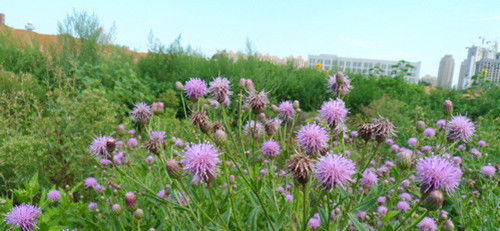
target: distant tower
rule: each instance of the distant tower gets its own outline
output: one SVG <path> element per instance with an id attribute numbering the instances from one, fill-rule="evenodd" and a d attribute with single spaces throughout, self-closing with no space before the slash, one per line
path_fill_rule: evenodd
<path id="1" fill-rule="evenodd" d="M 440 62 L 438 76 L 438 86 L 440 86 L 445 89 L 450 89 L 452 84 L 453 75 L 454 67 L 454 60 L 452 56 L 450 55 L 445 55 L 441 60 Z"/>
<path id="2" fill-rule="evenodd" d="M 459 75 L 459 79 L 457 87 L 459 90 L 463 90 L 464 88 L 464 84 L 466 69 L 466 61 L 468 60 L 463 60 L 460 66 Z"/>
<path id="3" fill-rule="evenodd" d="M 0 26 L 6 25 L 5 24 L 5 14 L 1 13 L 0 14 Z"/>
<path id="4" fill-rule="evenodd" d="M 32 20 L 28 20 L 27 24 L 25 25 L 25 29 L 29 31 L 34 31 L 35 28 L 32 22 Z"/>

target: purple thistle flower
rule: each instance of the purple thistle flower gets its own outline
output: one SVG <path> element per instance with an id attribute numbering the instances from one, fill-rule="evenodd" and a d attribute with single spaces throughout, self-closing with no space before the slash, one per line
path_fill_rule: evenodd
<path id="1" fill-rule="evenodd" d="M 323 103 L 319 112 L 321 115 L 331 127 L 335 127 L 340 123 L 342 123 L 345 119 L 348 113 L 348 109 L 345 106 L 344 102 L 340 99 L 335 99 L 337 100 L 330 100 Z"/>
<path id="2" fill-rule="evenodd" d="M 377 200 L 378 203 L 383 204 L 386 202 L 386 197 L 382 196 L 380 197 L 378 197 Z"/>
<path id="3" fill-rule="evenodd" d="M 299 147 L 309 152 L 316 153 L 324 150 L 328 147 L 328 143 L 329 137 L 325 129 L 315 124 L 308 124 L 301 127 L 296 136 Z"/>
<path id="4" fill-rule="evenodd" d="M 289 194 L 287 194 L 285 198 L 288 202 L 293 202 L 293 195 Z"/>
<path id="5" fill-rule="evenodd" d="M 426 128 L 423 133 L 427 138 L 431 138 L 435 136 L 435 132 L 434 129 L 430 128 Z"/>
<path id="6" fill-rule="evenodd" d="M 359 135 L 357 131 L 352 131 L 351 134 L 352 137 L 357 137 Z"/>
<path id="7" fill-rule="evenodd" d="M 486 146 L 486 142 L 484 140 L 480 140 L 478 143 L 479 148 L 480 147 L 482 147 Z"/>
<path id="8" fill-rule="evenodd" d="M 109 155 L 108 151 L 107 150 L 107 142 L 110 137 L 106 136 L 96 136 L 89 147 L 89 149 L 93 155 L 98 156 L 105 157 Z"/>
<path id="9" fill-rule="evenodd" d="M 209 103 L 210 108 L 215 109 L 217 109 L 220 105 L 220 103 L 218 101 L 214 100 L 210 100 Z"/>
<path id="10" fill-rule="evenodd" d="M 99 185 L 97 185 L 93 188 L 99 193 L 100 193 L 105 190 L 105 187 L 101 185 L 97 184 Z"/>
<path id="11" fill-rule="evenodd" d="M 129 130 L 128 134 L 131 136 L 133 136 L 135 134 L 135 130 L 134 129 L 130 129 L 132 130 Z"/>
<path id="12" fill-rule="evenodd" d="M 362 186 L 368 189 L 371 189 L 376 182 L 377 184 L 378 179 L 377 175 L 373 173 L 370 169 L 366 169 L 363 173 L 360 182 Z"/>
<path id="13" fill-rule="evenodd" d="M 145 159 L 145 162 L 149 163 L 147 164 L 152 164 L 153 163 L 155 158 L 153 158 L 155 157 L 151 155 L 149 156 Z"/>
<path id="14" fill-rule="evenodd" d="M 421 222 L 417 224 L 417 228 L 418 227 L 420 231 L 433 231 L 437 230 L 437 226 L 434 219 L 429 217 L 425 217 Z"/>
<path id="15" fill-rule="evenodd" d="M 417 177 L 421 184 L 421 188 L 423 192 L 430 192 L 439 189 L 445 191 L 449 194 L 454 192 L 455 188 L 457 188 L 460 182 L 460 179 L 462 175 L 462 171 L 451 162 L 441 157 L 437 156 L 430 156 L 419 161 L 416 168 L 417 170 Z"/>
<path id="16" fill-rule="evenodd" d="M 496 171 L 495 167 L 487 165 L 488 166 L 483 166 L 481 169 L 481 173 L 485 176 L 490 178 L 495 176 Z"/>
<path id="17" fill-rule="evenodd" d="M 90 202 L 88 205 L 88 209 L 91 211 L 95 211 L 99 208 L 98 207 L 97 203 L 94 202 Z"/>
<path id="18" fill-rule="evenodd" d="M 470 141 L 475 132 L 475 127 L 474 123 L 470 121 L 467 117 L 463 116 L 456 116 L 452 118 L 452 120 L 448 123 L 447 130 L 447 138 L 455 142 L 461 141 L 466 142 Z"/>
<path id="19" fill-rule="evenodd" d="M 409 138 L 408 141 L 408 145 L 412 147 L 416 145 L 418 142 L 417 138 L 413 137 L 411 138 Z"/>
<path id="20" fill-rule="evenodd" d="M 387 145 L 393 145 L 394 143 L 394 141 L 393 140 L 389 138 L 390 139 L 386 139 L 385 142 Z"/>
<path id="21" fill-rule="evenodd" d="M 153 115 L 152 111 L 150 106 L 149 106 L 143 102 L 142 102 L 135 104 L 135 106 L 131 112 L 130 113 L 131 116 L 137 124 L 138 123 L 144 124 L 148 122 Z"/>
<path id="22" fill-rule="evenodd" d="M 52 190 L 48 192 L 47 197 L 50 200 L 54 202 L 58 202 L 60 198 L 61 195 L 59 191 L 57 190 Z"/>
<path id="23" fill-rule="evenodd" d="M 258 121 L 250 120 L 249 122 L 248 120 L 243 129 L 244 134 L 248 136 L 250 136 L 256 138 L 260 137 L 264 132 L 264 127 L 260 121 Z"/>
<path id="24" fill-rule="evenodd" d="M 465 151 L 466 147 L 463 145 L 459 145 L 457 148 L 457 150 L 461 151 Z"/>
<path id="25" fill-rule="evenodd" d="M 398 211 L 399 209 L 401 212 L 405 212 L 409 210 L 410 208 L 410 204 L 409 206 L 408 202 L 404 201 L 399 201 L 397 204 Z"/>
<path id="26" fill-rule="evenodd" d="M 387 207 L 382 205 L 383 206 L 379 206 L 377 209 L 377 213 L 381 219 L 382 218 L 387 214 L 388 209 Z"/>
<path id="27" fill-rule="evenodd" d="M 446 127 L 446 120 L 440 119 L 442 120 L 438 120 L 436 123 L 436 125 L 440 130 L 444 129 L 445 125 Z"/>
<path id="28" fill-rule="evenodd" d="M 456 156 L 452 158 L 452 161 L 457 165 L 461 164 L 461 162 L 462 162 L 460 157 Z"/>
<path id="29" fill-rule="evenodd" d="M 311 218 L 308 222 L 308 226 L 311 230 L 315 230 L 319 228 L 321 226 L 321 222 L 320 217 L 318 213 L 315 213 L 313 218 Z"/>
<path id="30" fill-rule="evenodd" d="M 249 109 L 250 107 L 254 113 L 259 113 L 263 111 L 267 106 L 269 103 L 269 101 L 267 97 L 267 93 L 263 91 L 259 92 L 250 92 L 246 99 L 245 100 L 245 104 L 248 105 Z"/>
<path id="31" fill-rule="evenodd" d="M 196 101 L 200 98 L 207 94 L 207 87 L 206 83 L 198 78 L 191 78 L 190 80 L 185 83 L 184 89 L 186 96 L 189 100 Z"/>
<path id="32" fill-rule="evenodd" d="M 480 151 L 475 148 L 472 148 L 469 152 L 473 157 L 477 159 L 481 158 L 482 155 Z"/>
<path id="33" fill-rule="evenodd" d="M 398 152 L 399 150 L 399 146 L 397 144 L 393 144 L 390 149 L 391 149 L 392 152 Z"/>
<path id="34" fill-rule="evenodd" d="M 131 147 L 136 147 L 138 143 L 137 139 L 135 138 L 130 138 L 127 142 L 127 144 Z"/>
<path id="35" fill-rule="evenodd" d="M 168 200 L 169 199 L 169 195 L 167 194 L 166 193 L 164 189 L 163 189 L 161 190 L 157 193 L 157 196 L 162 199 Z"/>
<path id="36" fill-rule="evenodd" d="M 224 103 L 224 102 L 232 93 L 230 90 L 230 82 L 227 78 L 218 77 L 213 80 L 213 81 L 209 83 L 209 88 L 208 90 L 211 96 L 216 99 L 219 103 Z"/>
<path id="37" fill-rule="evenodd" d="M 166 137 L 165 132 L 161 131 L 157 132 L 156 131 L 152 131 L 151 134 L 151 139 L 159 141 L 164 141 L 165 137 Z"/>
<path id="38" fill-rule="evenodd" d="M 272 140 L 268 141 L 267 141 L 262 144 L 261 152 L 270 158 L 273 158 L 277 156 L 281 151 L 280 152 L 280 147 L 278 143 Z"/>
<path id="39" fill-rule="evenodd" d="M 97 178 L 91 177 L 89 177 L 85 179 L 84 183 L 85 187 L 90 188 L 94 188 L 98 183 L 96 179 Z"/>
<path id="40" fill-rule="evenodd" d="M 339 155 L 333 155 L 329 154 L 320 158 L 319 158 L 315 165 L 315 173 L 321 183 L 326 189 L 330 189 L 336 186 L 344 187 L 351 181 L 352 181 L 351 177 L 355 172 L 355 164 L 350 160 L 343 157 Z"/>
<path id="41" fill-rule="evenodd" d="M 201 143 L 192 145 L 186 148 L 184 152 L 184 158 L 180 161 L 183 165 L 185 170 L 193 175 L 192 183 L 197 184 L 200 182 L 205 183 L 209 183 L 211 179 L 215 178 L 218 170 L 218 166 L 217 165 L 220 161 L 218 157 L 219 153 L 215 147 L 208 143 Z"/>
<path id="42" fill-rule="evenodd" d="M 109 160 L 107 159 L 100 159 L 99 163 L 100 163 L 102 167 L 105 167 L 113 163 Z"/>
<path id="43" fill-rule="evenodd" d="M 347 94 L 351 91 L 352 87 L 350 84 L 350 80 L 348 76 L 345 76 L 340 72 L 332 76 L 329 77 L 328 84 L 329 89 L 334 95 L 335 96 L 343 96 Z M 338 78 L 343 78 L 343 80 L 342 84 L 338 84 Z"/>
<path id="44" fill-rule="evenodd" d="M 279 109 L 279 113 L 283 120 L 292 120 L 294 116 L 295 112 L 295 110 L 292 103 L 289 101 L 284 101 L 280 104 Z"/>
<path id="45" fill-rule="evenodd" d="M 410 201 L 412 197 L 410 194 L 406 193 L 402 193 L 401 195 L 400 193 L 400 198 L 405 201 Z"/>
<path id="46" fill-rule="evenodd" d="M 7 215 L 6 223 L 11 225 L 11 229 L 15 227 L 20 227 L 24 231 L 31 231 L 37 228 L 36 224 L 38 220 L 42 213 L 41 209 L 35 206 L 27 204 L 22 204 L 17 206 L 13 207 Z"/>

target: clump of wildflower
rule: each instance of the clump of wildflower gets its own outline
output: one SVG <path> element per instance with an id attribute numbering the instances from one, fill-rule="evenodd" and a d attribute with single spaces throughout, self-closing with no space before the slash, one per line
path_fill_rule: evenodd
<path id="1" fill-rule="evenodd" d="M 475 128 L 474 123 L 470 121 L 467 117 L 463 116 L 456 116 L 452 118 L 452 120 L 448 123 L 447 130 L 447 138 L 452 141 L 456 142 L 461 141 L 466 142 L 470 141 L 475 132 Z"/>
<path id="2" fill-rule="evenodd" d="M 447 192 L 448 194 L 453 193 L 460 183 L 460 179 L 462 175 L 462 171 L 451 162 L 441 157 L 437 156 L 431 156 L 420 160 L 417 165 L 417 177 L 421 184 L 421 188 L 423 192 L 429 192 L 440 189 Z"/>
<path id="3" fill-rule="evenodd" d="M 316 154 L 326 149 L 328 145 L 327 144 L 329 137 L 325 129 L 315 124 L 308 124 L 301 127 L 301 129 L 297 133 L 297 142 L 300 148 L 308 152 L 308 153 L 312 153 Z"/>
<path id="4" fill-rule="evenodd" d="M 272 140 L 268 141 L 267 141 L 262 144 L 261 152 L 270 158 L 273 158 L 277 156 L 281 151 L 280 152 L 280 147 L 278 143 Z"/>
<path id="5" fill-rule="evenodd" d="M 339 155 L 333 155 L 329 154 L 322 157 L 316 162 L 315 167 L 315 173 L 321 183 L 326 189 L 330 189 L 336 186 L 343 187 L 347 186 L 352 179 L 351 178 L 355 171 L 355 164 L 350 160 Z"/>
<path id="6" fill-rule="evenodd" d="M 188 99 L 193 101 L 195 102 L 199 100 L 202 97 L 207 94 L 207 87 L 205 82 L 197 78 L 192 78 L 184 84 L 184 91 Z"/>
<path id="7" fill-rule="evenodd" d="M 292 120 L 295 114 L 295 110 L 293 104 L 289 101 L 283 101 L 279 106 L 279 113 L 281 118 L 283 118 L 283 120 Z"/>
<path id="8" fill-rule="evenodd" d="M 192 145 L 186 148 L 184 152 L 184 157 L 181 162 L 185 170 L 193 175 L 192 181 L 194 184 L 203 183 L 207 184 L 216 176 L 218 169 L 218 164 L 220 161 L 218 157 L 219 155 L 218 151 L 215 147 L 208 143 L 201 143 Z"/>
<path id="9" fill-rule="evenodd" d="M 269 103 L 269 101 L 267 97 L 267 93 L 263 91 L 259 92 L 250 92 L 245 101 L 245 104 L 249 106 L 249 107 L 253 112 L 257 114 L 261 112 L 266 108 Z"/>
<path id="10" fill-rule="evenodd" d="M 307 157 L 303 155 L 298 154 L 291 157 L 290 158 L 287 164 L 288 171 L 290 172 L 294 179 L 296 181 L 302 184 L 306 184 L 309 180 L 310 178 L 310 174 L 312 170 L 311 160 Z"/>
<path id="11" fill-rule="evenodd" d="M 345 104 L 341 99 L 338 99 L 334 100 L 330 100 L 323 103 L 319 112 L 324 120 L 325 119 L 328 124 L 333 128 L 337 127 L 338 124 L 343 122 L 347 116 L 348 110 L 345 106 Z"/>
<path id="12" fill-rule="evenodd" d="M 138 102 L 130 113 L 131 116 L 134 121 L 139 124 L 145 124 L 150 120 L 153 115 L 153 113 L 150 106 L 149 106 L 143 102 L 140 102 L 139 104 Z"/>
<path id="13" fill-rule="evenodd" d="M 243 130 L 245 135 L 250 136 L 254 138 L 259 138 L 264 132 L 264 128 L 261 122 L 259 121 L 251 120 L 246 123 Z"/>
<path id="14" fill-rule="evenodd" d="M 15 227 L 19 227 L 22 231 L 31 231 L 37 228 L 37 224 L 38 220 L 42 213 L 42 211 L 37 207 L 32 205 L 26 204 L 22 204 L 12 208 L 6 216 L 6 223 L 11 225 L 11 229 Z"/>
<path id="15" fill-rule="evenodd" d="M 425 217 L 421 222 L 417 224 L 417 228 L 418 227 L 420 231 L 433 231 L 437 230 L 437 226 L 433 218 L 427 217 Z"/>
<path id="16" fill-rule="evenodd" d="M 209 88 L 208 90 L 211 96 L 216 99 L 219 103 L 224 103 L 227 97 L 231 96 L 233 94 L 230 90 L 230 81 L 226 78 L 218 77 L 213 80 L 213 81 L 209 83 Z"/>

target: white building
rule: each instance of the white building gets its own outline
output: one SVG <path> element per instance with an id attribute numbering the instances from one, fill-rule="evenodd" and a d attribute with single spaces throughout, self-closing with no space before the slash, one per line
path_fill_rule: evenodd
<path id="1" fill-rule="evenodd" d="M 461 63 L 459 73 L 459 80 L 457 85 L 457 89 L 463 89 L 463 84 L 464 84 L 463 82 L 465 78 L 466 62 L 468 60 L 463 60 Z"/>
<path id="2" fill-rule="evenodd" d="M 371 59 L 351 58 L 343 57 L 339 57 L 335 55 L 323 54 L 318 55 L 308 55 L 308 67 L 316 67 L 317 63 L 321 64 L 321 69 L 330 70 L 336 70 L 344 72 L 357 73 L 367 75 L 374 69 L 372 68 L 378 67 L 381 72 L 381 75 L 391 76 L 392 66 L 398 64 L 398 61 L 381 60 Z M 419 78 L 420 62 L 408 62 L 415 68 L 409 70 L 410 76 L 405 77 L 409 82 L 413 83 L 417 83 Z"/>
<path id="3" fill-rule="evenodd" d="M 466 89 L 470 87 L 473 80 L 470 78 L 476 74 L 476 63 L 482 59 L 495 59 L 496 50 L 498 50 L 496 42 L 492 49 L 475 46 L 467 47 L 468 53 L 467 57 L 465 61 L 465 70 L 464 74 L 459 81 L 458 89 Z"/>
<path id="4" fill-rule="evenodd" d="M 454 67 L 455 65 L 453 57 L 450 55 L 445 55 L 441 60 L 440 62 L 438 74 L 437 85 L 443 88 L 444 89 L 451 89 L 453 77 Z"/>
<path id="5" fill-rule="evenodd" d="M 490 81 L 494 83 L 499 84 L 500 82 L 500 59 L 482 59 L 476 63 L 476 73 L 484 75 L 484 79 L 478 81 Z"/>

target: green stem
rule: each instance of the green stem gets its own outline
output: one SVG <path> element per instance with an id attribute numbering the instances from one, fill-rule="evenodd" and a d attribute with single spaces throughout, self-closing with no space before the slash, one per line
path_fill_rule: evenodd
<path id="1" fill-rule="evenodd" d="M 222 218 L 220 214 L 219 210 L 215 202 L 215 198 L 213 194 L 213 190 L 211 186 L 208 186 L 208 189 L 210 197 L 212 204 L 214 207 L 216 211 L 216 214 L 219 220 L 221 220 L 222 223 L 226 230 L 230 230 L 227 224 Z"/>
<path id="2" fill-rule="evenodd" d="M 302 229 L 305 231 L 307 227 L 307 209 L 306 205 L 307 197 L 307 185 L 305 184 L 303 184 L 303 216 Z"/>

